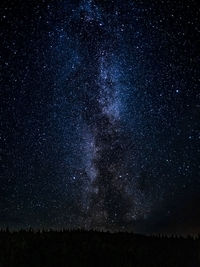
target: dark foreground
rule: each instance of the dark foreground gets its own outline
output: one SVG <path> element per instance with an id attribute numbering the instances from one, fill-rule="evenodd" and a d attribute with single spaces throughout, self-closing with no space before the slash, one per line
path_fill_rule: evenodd
<path id="1" fill-rule="evenodd" d="M 125 233 L 117 233 L 113 234 L 109 233 L 74 231 L 53 232 L 53 231 L 35 233 L 31 231 L 23 231 L 12 233 L 5 231 L 0 232 L 0 267 L 32 267 L 47 267 L 49 266 L 60 267 L 64 266 L 69 267 L 74 267 L 78 266 L 85 267 L 100 267 L 108 266 L 113 267 L 117 266 L 121 267 L 125 266 L 146 267 L 166 267 L 176 266 L 196 267 L 200 267 L 200 239 L 186 238 L 148 237 Z"/>

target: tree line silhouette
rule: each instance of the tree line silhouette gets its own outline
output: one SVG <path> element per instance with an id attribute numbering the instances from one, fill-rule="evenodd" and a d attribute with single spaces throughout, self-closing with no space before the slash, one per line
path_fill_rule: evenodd
<path id="1" fill-rule="evenodd" d="M 11 232 L 8 229 L 0 231 L 0 267 L 53 267 L 60 267 L 64 266 L 74 267 L 78 266 L 85 267 L 101 267 L 105 266 L 116 267 L 141 267 L 145 266 L 152 267 L 180 267 L 200 267 L 200 236 L 195 238 L 191 237 L 181 237 L 175 236 L 171 237 L 165 236 L 146 236 L 135 234 L 121 232 L 117 233 L 77 230 L 66 230 L 58 231 L 50 230 L 34 231 L 31 229 Z"/>

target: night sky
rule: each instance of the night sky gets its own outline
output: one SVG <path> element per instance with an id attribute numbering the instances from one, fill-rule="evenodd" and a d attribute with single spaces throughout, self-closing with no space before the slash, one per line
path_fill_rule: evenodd
<path id="1" fill-rule="evenodd" d="M 14 1 L 1 1 L 0 19 L 1 23 L 0 48 L 1 128 L 0 227 L 23 228 L 74 228 L 124 230 L 145 233 L 197 233 L 200 229 L 200 73 L 200 25 L 199 21 L 200 11 L 196 1 L 191 0 L 167 1 L 96 0 L 32 1 Z"/>

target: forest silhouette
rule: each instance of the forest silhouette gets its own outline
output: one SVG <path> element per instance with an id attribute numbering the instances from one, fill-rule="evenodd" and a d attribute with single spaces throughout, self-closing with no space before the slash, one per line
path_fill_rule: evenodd
<path id="1" fill-rule="evenodd" d="M 74 230 L 68 230 L 56 231 L 52 230 L 34 231 L 31 229 L 11 232 L 7 229 L 0 231 L 0 267 L 45 267 L 49 266 L 54 267 L 66 266 L 73 267 L 79 266 L 84 267 L 96 267 L 100 266 L 121 267 L 141 267 L 146 266 L 151 267 L 179 267 L 200 267 L 200 235 L 195 238 L 190 236 L 186 237 L 170 236 L 147 236 L 136 234 L 120 232 L 116 233 L 94 231 Z"/>

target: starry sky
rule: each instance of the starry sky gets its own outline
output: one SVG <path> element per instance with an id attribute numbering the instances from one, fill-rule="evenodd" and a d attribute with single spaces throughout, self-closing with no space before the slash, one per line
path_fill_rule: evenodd
<path id="1" fill-rule="evenodd" d="M 132 231 L 144 233 L 200 233 L 200 92 L 199 87 L 200 39 L 199 8 L 195 0 L 159 1 L 86 0 L 40 1 L 14 1 L 1 1 L 0 18 L 1 24 L 0 61 L 1 73 L 0 78 L 1 126 L 0 227 L 22 228 L 26 227 L 43 228 L 76 228 Z"/>

